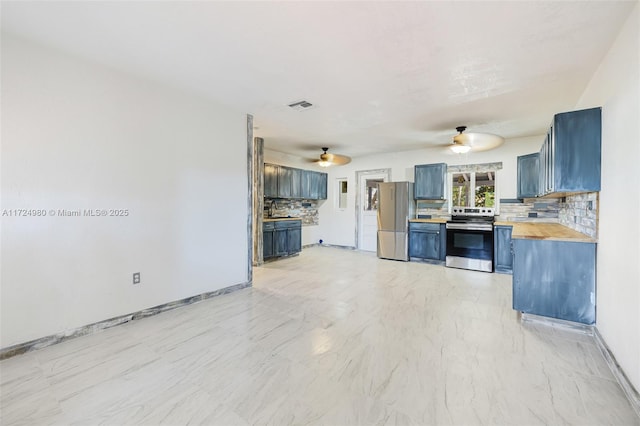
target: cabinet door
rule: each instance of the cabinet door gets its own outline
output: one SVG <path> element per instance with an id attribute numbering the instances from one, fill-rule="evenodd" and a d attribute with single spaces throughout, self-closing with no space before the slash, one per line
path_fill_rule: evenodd
<path id="1" fill-rule="evenodd" d="M 321 200 L 326 200 L 327 198 L 327 177 L 328 177 L 327 173 L 324 173 L 320 172 L 318 177 L 318 199 Z"/>
<path id="2" fill-rule="evenodd" d="M 319 191 L 320 173 L 318 172 L 310 171 L 309 174 L 310 183 L 309 198 L 313 200 L 315 200 L 319 199 Z"/>
<path id="3" fill-rule="evenodd" d="M 523 312 L 587 324 L 595 324 L 595 275 L 596 253 L 595 243 L 585 243 L 520 239 L 513 239 L 514 258 L 513 269 L 513 309 Z"/>
<path id="4" fill-rule="evenodd" d="M 300 253 L 301 249 L 301 228 L 289 228 L 287 236 L 288 254 Z"/>
<path id="5" fill-rule="evenodd" d="M 438 164 L 416 165 L 414 169 L 415 173 L 414 195 L 414 199 L 440 200 L 445 198 L 446 163 L 439 163 Z"/>
<path id="6" fill-rule="evenodd" d="M 291 198 L 292 182 L 292 169 L 288 167 L 280 166 L 278 172 L 278 198 Z"/>
<path id="7" fill-rule="evenodd" d="M 539 164 L 539 152 L 527 155 L 517 157 L 517 198 L 521 199 L 526 198 L 532 198 L 538 196 L 539 171 L 540 173 Z"/>
<path id="8" fill-rule="evenodd" d="M 306 170 L 301 170 L 301 198 L 306 199 L 311 199 L 311 181 L 313 172 Z"/>
<path id="9" fill-rule="evenodd" d="M 441 260 L 441 241 L 440 225 L 436 223 L 411 223 L 409 233 L 409 257 L 415 257 L 422 259 Z"/>
<path id="10" fill-rule="evenodd" d="M 552 132 L 551 154 L 552 166 L 551 173 L 553 181 L 553 192 L 590 192 L 601 191 L 601 108 L 590 109 L 556 114 Z"/>
<path id="11" fill-rule="evenodd" d="M 278 198 L 278 174 L 279 166 L 270 164 L 264 164 L 264 196 L 270 198 Z"/>
<path id="12" fill-rule="evenodd" d="M 274 232 L 274 240 L 273 244 L 274 248 L 274 256 L 284 256 L 288 254 L 288 229 L 276 229 Z"/>
<path id="13" fill-rule="evenodd" d="M 274 230 L 268 231 L 263 231 L 263 258 L 266 259 L 274 257 Z"/>
<path id="14" fill-rule="evenodd" d="M 511 247 L 511 242 L 512 226 L 496 226 L 494 232 L 494 254 L 495 272 L 512 274 L 513 258 Z"/>
<path id="15" fill-rule="evenodd" d="M 302 174 L 303 170 L 294 168 L 290 169 L 291 175 L 291 198 L 297 199 L 302 198 Z"/>

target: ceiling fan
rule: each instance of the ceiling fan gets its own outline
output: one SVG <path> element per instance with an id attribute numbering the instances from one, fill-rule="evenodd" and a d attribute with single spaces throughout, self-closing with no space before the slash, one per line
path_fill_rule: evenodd
<path id="1" fill-rule="evenodd" d="M 322 147 L 323 152 L 318 160 L 311 160 L 316 163 L 322 167 L 328 167 L 332 165 L 343 165 L 347 164 L 351 162 L 351 158 L 347 156 L 336 154 L 331 154 L 327 152 L 330 149 L 327 147 Z"/>
<path id="2" fill-rule="evenodd" d="M 460 133 L 452 138 L 452 142 L 447 146 L 455 153 L 466 153 L 470 151 L 478 152 L 490 150 L 496 148 L 504 143 L 504 139 L 500 136 L 488 133 L 462 133 L 466 130 L 467 126 L 459 126 L 455 129 Z"/>

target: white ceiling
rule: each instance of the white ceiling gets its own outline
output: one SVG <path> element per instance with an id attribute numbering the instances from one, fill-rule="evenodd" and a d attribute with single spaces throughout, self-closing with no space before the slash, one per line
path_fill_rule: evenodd
<path id="1" fill-rule="evenodd" d="M 103 2 L 2 2 L 2 30 L 37 41 L 119 69 L 198 93 L 253 116 L 258 136 L 264 137 L 266 148 L 308 157 L 318 156 L 322 145 L 331 147 L 333 152 L 354 156 L 420 148 L 449 142 L 457 125 L 467 125 L 470 132 L 490 132 L 509 138 L 544 134 L 554 113 L 571 110 L 637 1 L 543 1 L 323 2 L 190 2 L 186 1 L 150 2 L 107 1 Z M 310 110 L 296 111 L 286 105 L 304 99 L 315 105 Z"/>

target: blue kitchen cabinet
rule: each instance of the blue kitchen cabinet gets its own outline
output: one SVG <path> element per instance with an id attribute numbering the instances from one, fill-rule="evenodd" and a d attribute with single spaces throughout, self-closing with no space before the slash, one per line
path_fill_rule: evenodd
<path id="1" fill-rule="evenodd" d="M 301 252 L 301 220 L 281 220 L 277 221 L 263 222 L 263 258 L 267 259 L 275 257 L 286 256 Z"/>
<path id="2" fill-rule="evenodd" d="M 494 230 L 494 272 L 501 273 L 512 274 L 513 264 L 513 257 L 511 243 L 512 245 L 512 226 L 495 225 Z"/>
<path id="3" fill-rule="evenodd" d="M 290 177 L 291 175 L 290 185 L 291 189 L 290 198 L 297 199 L 303 198 L 302 195 L 302 181 L 303 171 L 302 169 L 290 168 Z"/>
<path id="4" fill-rule="evenodd" d="M 288 228 L 287 239 L 287 252 L 289 255 L 301 252 L 301 227 L 298 221 L 298 225 L 292 224 L 292 226 Z"/>
<path id="5" fill-rule="evenodd" d="M 292 198 L 292 189 L 293 171 L 290 167 L 279 166 L 278 171 L 278 198 L 288 199 Z"/>
<path id="6" fill-rule="evenodd" d="M 514 262 L 513 267 L 513 308 L 522 312 L 591 325 L 595 323 L 596 243 L 519 239 L 513 239 Z"/>
<path id="7" fill-rule="evenodd" d="M 278 198 L 278 175 L 280 166 L 275 165 L 271 164 L 264 164 L 264 196 L 270 198 Z"/>
<path id="8" fill-rule="evenodd" d="M 447 166 L 445 163 L 438 163 L 434 164 L 416 165 L 414 168 L 414 198 L 418 200 L 441 200 L 445 199 L 445 186 Z"/>
<path id="9" fill-rule="evenodd" d="M 538 189 L 542 196 L 549 195 L 561 196 L 567 193 L 592 192 L 601 191 L 601 107 L 556 114 L 540 152 L 540 166 L 542 187 Z"/>
<path id="10" fill-rule="evenodd" d="M 444 231 L 444 224 L 435 223 L 409 222 L 409 257 L 413 258 L 429 260 L 444 260 L 446 239 L 446 235 Z"/>
<path id="11" fill-rule="evenodd" d="M 327 198 L 327 191 L 328 177 L 327 173 L 319 172 L 318 183 L 318 200 L 326 200 Z"/>
<path id="12" fill-rule="evenodd" d="M 538 152 L 526 155 L 517 157 L 517 197 L 518 199 L 538 197 L 539 193 L 539 179 L 540 173 L 539 158 L 540 156 Z"/>
<path id="13" fill-rule="evenodd" d="M 264 222 L 263 225 L 263 258 L 266 259 L 274 257 L 274 222 Z"/>

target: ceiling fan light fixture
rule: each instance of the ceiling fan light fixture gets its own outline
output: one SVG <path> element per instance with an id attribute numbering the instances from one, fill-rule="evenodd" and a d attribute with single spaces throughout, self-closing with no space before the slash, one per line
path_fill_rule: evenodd
<path id="1" fill-rule="evenodd" d="M 452 145 L 451 146 L 450 148 L 454 153 L 459 154 L 463 154 L 469 152 L 471 148 L 470 146 L 469 146 L 456 143 Z"/>
<path id="2" fill-rule="evenodd" d="M 333 164 L 329 161 L 323 160 L 321 160 L 316 163 L 321 167 L 325 167 L 324 168 L 331 166 Z"/>

